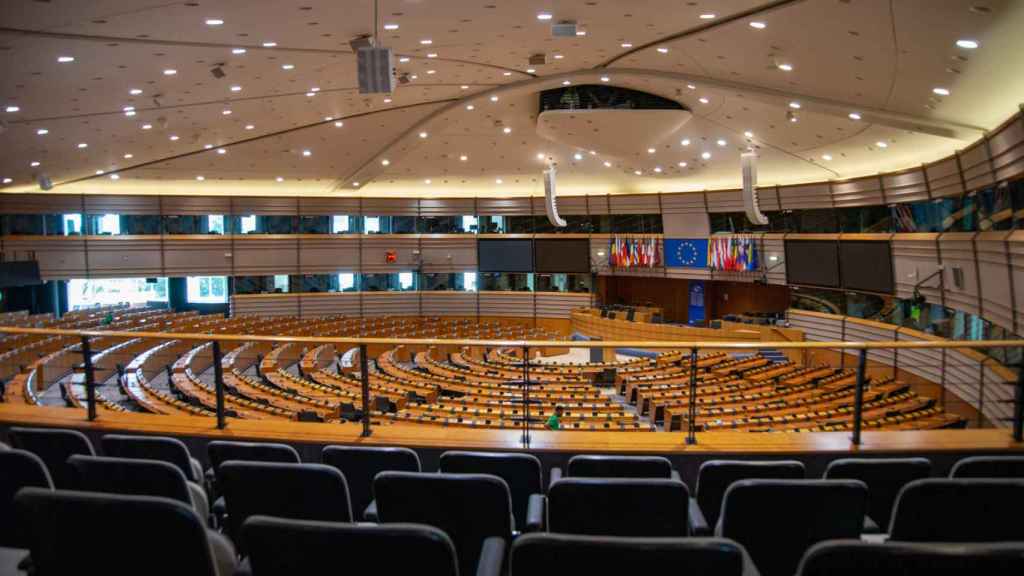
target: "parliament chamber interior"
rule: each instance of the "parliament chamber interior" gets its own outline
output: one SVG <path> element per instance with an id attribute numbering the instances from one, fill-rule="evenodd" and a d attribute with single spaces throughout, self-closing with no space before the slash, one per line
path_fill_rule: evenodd
<path id="1" fill-rule="evenodd" d="M 198 0 L 7 0 L 0 13 L 0 575 L 284 575 L 333 573 L 517 576 L 673 573 L 729 576 L 1024 575 L 1024 282 L 1024 3 L 1011 0 L 491 0 Z"/>

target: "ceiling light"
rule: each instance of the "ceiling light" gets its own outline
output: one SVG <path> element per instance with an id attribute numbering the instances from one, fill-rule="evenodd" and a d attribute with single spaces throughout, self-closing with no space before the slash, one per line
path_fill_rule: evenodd
<path id="1" fill-rule="evenodd" d="M 232 50 L 232 54 L 238 55 L 245 54 L 247 50 L 244 48 L 235 48 L 233 49 Z"/>
<path id="2" fill-rule="evenodd" d="M 695 90 L 696 88 L 696 86 L 692 84 L 687 84 L 687 88 L 691 90 Z"/>
<path id="3" fill-rule="evenodd" d="M 466 90 L 470 87 L 467 85 L 461 85 L 460 88 L 462 90 Z"/>
<path id="4" fill-rule="evenodd" d="M 795 109 L 801 109 L 801 105 L 800 103 L 795 101 L 791 101 L 788 105 L 790 108 Z"/>
<path id="5" fill-rule="evenodd" d="M 133 158 L 133 154 L 129 153 L 125 154 L 123 156 L 124 159 L 131 159 Z"/>
<path id="6" fill-rule="evenodd" d="M 528 68 L 527 70 L 526 68 L 526 73 L 533 74 L 537 71 L 533 68 Z"/>
<path id="7" fill-rule="evenodd" d="M 612 163 L 609 161 L 604 161 L 603 164 L 606 167 L 612 167 Z"/>
<path id="8" fill-rule="evenodd" d="M 658 47 L 656 51 L 663 54 L 667 54 L 669 52 L 669 48 L 665 47 Z"/>
<path id="9" fill-rule="evenodd" d="M 625 49 L 632 48 L 633 45 L 631 43 L 625 42 L 621 44 L 621 47 Z"/>
<path id="10" fill-rule="evenodd" d="M 211 144 L 205 144 L 204 147 L 204 149 L 212 149 L 213 147 L 213 145 Z"/>
<path id="11" fill-rule="evenodd" d="M 605 82 L 609 82 L 610 80 L 611 79 L 607 76 L 602 76 L 601 78 L 600 76 L 600 81 Z"/>
<path id="12" fill-rule="evenodd" d="M 418 79 L 418 75 L 414 74 L 410 76 L 411 81 L 412 80 L 414 80 Z"/>
<path id="13" fill-rule="evenodd" d="M 136 115 L 136 113 L 134 110 L 130 110 L 125 112 L 125 116 L 132 117 Z"/>
<path id="14" fill-rule="evenodd" d="M 787 110 L 786 113 L 786 118 L 792 123 L 796 123 L 798 120 L 798 116 L 791 110 Z"/>
<path id="15" fill-rule="evenodd" d="M 823 160 L 830 161 L 834 158 L 829 154 L 824 154 L 821 156 Z"/>
<path id="16" fill-rule="evenodd" d="M 230 115 L 232 114 L 232 110 L 228 109 L 224 109 L 226 110 L 222 110 L 222 115 Z"/>
<path id="17" fill-rule="evenodd" d="M 504 134 L 510 134 L 512 131 L 511 127 L 504 127 L 502 131 L 503 131 Z"/>
<path id="18" fill-rule="evenodd" d="M 256 127 L 254 125 L 250 124 L 249 124 L 245 126 L 245 130 L 252 130 Z"/>
<path id="19" fill-rule="evenodd" d="M 688 139 L 685 139 L 681 140 L 680 144 L 683 146 L 689 146 L 690 144 L 690 139 L 686 138 Z"/>
<path id="20" fill-rule="evenodd" d="M 279 176 L 275 178 L 276 182 L 280 182 L 279 183 L 284 181 L 284 178 L 280 176 Z"/>
<path id="21" fill-rule="evenodd" d="M 678 164 L 679 167 L 683 168 L 687 166 L 687 162 L 684 161 L 680 161 Z"/>
<path id="22" fill-rule="evenodd" d="M 8 113 L 15 113 L 21 110 L 18 106 L 11 105 L 6 107 L 5 110 Z"/>
<path id="23" fill-rule="evenodd" d="M 399 29 L 399 24 L 395 23 L 385 23 L 384 25 L 384 29 L 387 30 L 395 30 Z"/>
<path id="24" fill-rule="evenodd" d="M 353 182 L 352 185 L 354 187 L 359 187 L 360 185 L 361 184 L 357 181 L 355 182 Z"/>
<path id="25" fill-rule="evenodd" d="M 559 60 L 564 58 L 564 55 L 560 54 L 555 54 L 553 57 L 554 59 Z"/>
<path id="26" fill-rule="evenodd" d="M 654 148 L 648 148 L 647 151 L 648 154 L 654 154 L 656 151 L 656 149 Z"/>
<path id="27" fill-rule="evenodd" d="M 126 112 L 134 111 L 135 110 L 134 106 L 125 106 L 124 108 L 123 106 L 123 111 Z"/>
<path id="28" fill-rule="evenodd" d="M 436 53 L 429 53 L 425 56 L 427 56 L 427 58 L 435 58 L 439 55 Z"/>
<path id="29" fill-rule="evenodd" d="M 32 161 L 30 164 L 30 167 L 36 167 L 40 166 L 40 162 L 36 161 Z"/>
<path id="30" fill-rule="evenodd" d="M 242 90 L 242 87 L 237 85 L 233 86 L 231 86 L 230 89 L 233 92 L 238 92 Z"/>
<path id="31" fill-rule="evenodd" d="M 321 89 L 318 87 L 315 86 L 310 88 L 310 91 L 315 93 L 320 91 Z"/>
<path id="32" fill-rule="evenodd" d="M 179 138 L 180 137 L 176 135 L 172 135 L 168 138 L 172 141 L 177 141 Z"/>
<path id="33" fill-rule="evenodd" d="M 699 97 L 699 102 L 703 104 L 707 104 L 709 103 L 709 99 L 705 97 L 701 97 L 700 99 Z"/>
<path id="34" fill-rule="evenodd" d="M 767 24 L 761 21 L 753 21 L 749 23 L 750 27 L 757 29 L 765 29 Z"/>
<path id="35" fill-rule="evenodd" d="M 580 161 L 583 159 L 583 158 L 582 154 L 578 153 L 575 153 L 573 157 L 574 157 L 575 160 Z"/>
<path id="36" fill-rule="evenodd" d="M 656 166 L 654 169 L 655 174 L 656 173 L 660 173 L 662 172 L 662 168 L 660 166 Z"/>
<path id="37" fill-rule="evenodd" d="M 294 69 L 295 66 L 292 64 L 284 64 L 280 67 L 284 70 L 290 70 Z"/>
<path id="38" fill-rule="evenodd" d="M 701 156 L 704 160 L 706 160 L 710 159 L 712 155 L 710 152 L 706 151 L 702 153 Z"/>
<path id="39" fill-rule="evenodd" d="M 537 153 L 537 155 L 536 156 L 538 160 L 545 160 L 546 156 L 542 153 Z"/>
<path id="40" fill-rule="evenodd" d="M 590 150 L 589 153 L 591 155 L 596 155 L 596 151 L 594 150 Z"/>
<path id="41" fill-rule="evenodd" d="M 56 60 L 60 63 L 67 63 L 74 62 L 75 58 L 71 56 L 59 56 Z"/>
<path id="42" fill-rule="evenodd" d="M 335 121 L 334 124 L 335 127 L 343 127 L 343 122 L 341 121 Z"/>
<path id="43" fill-rule="evenodd" d="M 76 146 L 80 149 L 84 149 L 88 147 L 88 144 L 83 142 L 84 143 L 80 143 Z"/>
<path id="44" fill-rule="evenodd" d="M 208 19 L 204 22 L 209 26 L 219 26 L 224 24 L 224 21 L 221 19 Z"/>
<path id="45" fill-rule="evenodd" d="M 153 127 L 152 126 L 151 124 L 143 124 L 141 127 L 141 129 L 145 130 L 149 130 Z"/>
<path id="46" fill-rule="evenodd" d="M 388 104 L 392 102 L 392 99 L 388 97 L 383 99 L 383 103 Z"/>
<path id="47" fill-rule="evenodd" d="M 712 13 L 704 13 L 699 16 L 700 19 L 708 20 L 716 18 L 716 14 Z"/>
<path id="48" fill-rule="evenodd" d="M 431 179 L 426 179 L 425 178 L 424 183 L 428 185 L 432 183 Z"/>
<path id="49" fill-rule="evenodd" d="M 201 175 L 197 175 L 195 179 L 198 181 L 204 181 L 205 179 L 205 177 Z"/>
<path id="50" fill-rule="evenodd" d="M 430 39 L 424 39 L 420 40 L 420 42 L 421 45 L 430 45 L 432 44 L 432 40 Z"/>
<path id="51" fill-rule="evenodd" d="M 385 166 L 389 166 L 390 165 L 390 161 L 387 159 L 382 159 L 381 161 L 381 165 Z"/>
<path id="52" fill-rule="evenodd" d="M 166 69 L 162 71 L 165 76 L 170 76 L 178 74 L 176 69 Z"/>
<path id="53" fill-rule="evenodd" d="M 491 97 L 490 95 L 490 101 L 493 102 L 497 102 L 499 99 L 500 98 L 496 95 L 492 95 Z"/>
<path id="54" fill-rule="evenodd" d="M 587 35 L 587 32 L 584 30 L 577 30 L 576 35 L 581 37 Z"/>
<path id="55" fill-rule="evenodd" d="M 471 104 L 467 105 L 466 106 L 466 110 L 471 111 L 475 109 L 475 106 Z"/>
<path id="56" fill-rule="evenodd" d="M 791 64 L 787 63 L 781 63 L 777 65 L 778 69 L 785 71 L 791 71 L 793 70 L 793 66 Z"/>
<path id="57" fill-rule="evenodd" d="M 425 72 L 429 75 L 431 75 L 436 73 L 436 70 L 430 69 Z"/>
<path id="58" fill-rule="evenodd" d="M 95 173 L 97 175 L 103 175 L 104 173 L 104 171 L 102 170 L 96 170 Z"/>
<path id="59" fill-rule="evenodd" d="M 552 14 L 546 12 L 542 12 L 537 14 L 537 19 L 540 20 L 544 21 L 553 19 L 552 18 Z"/>
<path id="60" fill-rule="evenodd" d="M 302 156 L 305 157 L 310 157 L 312 154 L 311 150 L 306 149 L 302 151 Z"/>
<path id="61" fill-rule="evenodd" d="M 505 76 L 507 77 L 512 75 L 512 73 L 508 71 L 504 72 L 503 71 L 503 76 Z"/>
<path id="62" fill-rule="evenodd" d="M 227 153 L 227 150 L 223 148 L 218 148 L 217 151 L 218 154 L 223 155 Z"/>
<path id="63" fill-rule="evenodd" d="M 272 48 L 277 46 L 277 43 L 272 41 L 266 41 L 268 42 L 263 42 L 262 45 L 265 48 Z"/>
<path id="64" fill-rule="evenodd" d="M 36 131 L 37 135 L 45 135 L 49 133 L 48 129 L 42 128 L 41 128 Z"/>
<path id="65" fill-rule="evenodd" d="M 754 136 L 754 134 L 750 131 L 746 131 L 745 130 L 744 135 L 746 138 L 753 138 Z"/>
<path id="66" fill-rule="evenodd" d="M 143 90 L 139 89 L 135 88 L 137 89 L 132 89 L 129 91 L 131 95 L 141 95 L 143 92 Z"/>
<path id="67" fill-rule="evenodd" d="M 887 148 L 889 144 L 883 141 L 879 141 L 875 144 L 880 148 Z"/>
<path id="68" fill-rule="evenodd" d="M 964 49 L 975 49 L 979 47 L 979 43 L 975 40 L 967 39 L 961 39 L 956 42 L 957 46 Z"/>
<path id="69" fill-rule="evenodd" d="M 461 155 L 459 158 L 459 160 L 464 162 L 469 160 L 467 155 Z"/>
<path id="70" fill-rule="evenodd" d="M 562 82 L 562 85 L 565 86 L 571 85 L 571 81 L 567 80 L 566 80 Z"/>
<path id="71" fill-rule="evenodd" d="M 8 177 L 4 177 L 6 178 L 3 178 L 3 184 L 9 184 L 13 182 L 13 179 Z"/>
<path id="72" fill-rule="evenodd" d="M 495 183 L 499 185 L 503 183 L 503 180 L 501 178 L 497 178 L 495 181 Z"/>
<path id="73" fill-rule="evenodd" d="M 726 140 L 722 139 L 718 139 L 717 141 L 717 145 L 721 147 L 723 147 L 727 145 L 727 144 Z"/>
<path id="74" fill-rule="evenodd" d="M 119 175 L 115 173 L 116 174 L 111 174 L 110 177 L 111 180 L 119 180 L 120 178 L 120 176 Z"/>
<path id="75" fill-rule="evenodd" d="M 642 171 L 638 170 L 634 170 L 634 174 L 638 176 L 642 175 Z"/>
<path id="76" fill-rule="evenodd" d="M 861 120 L 861 114 L 856 112 L 852 112 L 848 114 L 848 117 L 852 120 Z"/>
<path id="77" fill-rule="evenodd" d="M 408 57 L 400 57 L 399 60 L 400 63 L 406 63 L 410 61 L 410 58 Z"/>
<path id="78" fill-rule="evenodd" d="M 428 137 L 428 133 L 424 131 L 419 132 L 419 136 L 421 139 L 425 139 Z"/>
<path id="79" fill-rule="evenodd" d="M 946 88 L 941 87 L 937 87 L 932 89 L 933 93 L 942 96 L 946 96 L 950 95 L 950 91 Z"/>

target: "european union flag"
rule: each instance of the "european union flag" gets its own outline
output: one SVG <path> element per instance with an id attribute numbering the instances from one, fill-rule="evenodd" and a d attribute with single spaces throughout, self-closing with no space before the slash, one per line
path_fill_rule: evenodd
<path id="1" fill-rule="evenodd" d="M 664 239 L 664 246 L 666 267 L 703 268 L 708 267 L 708 239 Z"/>

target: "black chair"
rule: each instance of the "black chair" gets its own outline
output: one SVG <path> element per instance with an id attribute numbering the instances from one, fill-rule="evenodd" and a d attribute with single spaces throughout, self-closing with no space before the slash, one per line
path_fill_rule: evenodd
<path id="1" fill-rule="evenodd" d="M 88 438 L 79 431 L 66 429 L 51 429 L 12 427 L 8 432 L 8 436 L 14 447 L 34 453 L 44 462 L 56 488 L 60 489 L 73 488 L 72 472 L 67 463 L 69 457 L 76 454 L 87 455 L 96 455 Z"/>
<path id="2" fill-rule="evenodd" d="M 603 536 L 660 537 L 682 537 L 690 534 L 687 519 L 688 488 L 679 480 L 660 478 L 569 478 L 560 479 L 550 486 L 548 494 L 548 531 L 560 533 Z"/>
<path id="3" fill-rule="evenodd" d="M 300 458 L 296 450 L 289 445 L 276 443 L 259 443 L 228 441 L 212 441 L 207 446 L 207 454 L 212 467 L 205 472 L 207 479 L 212 487 L 211 497 L 218 496 L 213 505 L 215 514 L 222 515 L 224 506 L 223 500 L 220 496 L 218 470 L 221 463 L 230 460 L 287 463 L 300 463 Z"/>
<path id="4" fill-rule="evenodd" d="M 176 438 L 166 437 L 126 435 L 109 434 L 102 437 L 101 443 L 104 454 L 113 457 L 158 460 L 170 463 L 179 468 L 188 480 L 201 485 L 204 481 L 203 469 L 199 461 L 192 457 L 186 445 Z"/>
<path id="5" fill-rule="evenodd" d="M 484 542 L 491 537 L 501 538 L 506 544 L 511 541 L 514 523 L 509 489 L 503 480 L 495 476 L 480 474 L 442 474 L 387 471 L 377 474 L 374 484 L 379 520 L 383 523 L 417 523 L 430 525 L 443 530 L 455 544 L 460 574 L 472 574 L 478 564 Z"/>
<path id="6" fill-rule="evenodd" d="M 716 536 L 732 539 L 745 546 L 761 573 L 767 576 L 789 576 L 794 573 L 806 549 L 817 542 L 831 539 L 856 538 L 860 536 L 867 505 L 867 486 L 862 482 L 854 480 L 742 480 L 732 484 L 726 491 Z"/>
<path id="7" fill-rule="evenodd" d="M 251 550 L 249 560 L 253 576 L 290 576 L 302 574 L 326 574 L 337 572 L 347 558 L 373 559 L 373 574 L 391 575 L 428 574 L 432 576 L 455 576 L 459 575 L 457 555 L 451 539 L 442 531 L 431 526 L 412 524 L 361 525 L 253 516 L 242 525 L 242 533 Z M 504 541 L 499 538 L 485 540 L 479 567 L 475 572 L 478 576 L 500 576 L 504 554 Z"/>
<path id="8" fill-rule="evenodd" d="M 1012 456 L 977 456 L 960 459 L 953 467 L 950 473 L 950 478 L 1024 478 L 1024 457 Z"/>
<path id="9" fill-rule="evenodd" d="M 510 488 L 513 510 L 517 529 L 522 532 L 539 530 L 543 528 L 544 508 L 544 490 L 542 466 L 538 458 L 529 454 L 449 451 L 441 454 L 439 471 L 443 473 L 465 473 L 490 474 L 502 478 Z"/>
<path id="10" fill-rule="evenodd" d="M 887 532 L 893 506 L 900 490 L 911 481 L 927 478 L 931 475 L 932 465 L 928 459 L 921 458 L 871 459 L 850 458 L 836 460 L 829 463 L 824 474 L 824 479 L 845 479 L 860 480 L 868 486 L 869 495 L 868 502 L 868 512 L 864 520 L 864 533 Z"/>
<path id="11" fill-rule="evenodd" d="M 742 546 L 730 540 L 717 538 L 631 538 L 586 536 L 544 533 L 523 535 L 516 539 L 509 554 L 510 576 L 532 576 L 553 574 L 651 574 L 668 571 L 673 574 L 677 569 L 683 573 L 694 576 L 756 576 L 758 572 Z"/>
<path id="12" fill-rule="evenodd" d="M 16 519 L 25 533 L 36 574 L 40 576 L 72 574 L 103 574 L 107 576 L 136 576 L 141 573 L 163 576 L 230 576 L 235 568 L 235 554 L 231 543 L 218 533 L 204 529 L 203 523 L 190 506 L 171 499 L 146 496 L 129 496 L 34 488 L 25 488 L 15 496 Z M 174 544 L 173 551 L 163 547 L 169 542 Z"/>
<path id="13" fill-rule="evenodd" d="M 718 521 L 725 493 L 731 484 L 739 480 L 758 479 L 772 479 L 795 480 L 804 479 L 805 469 L 801 462 L 789 460 L 771 461 L 754 461 L 710 460 L 702 464 L 699 469 L 694 498 L 691 499 L 688 511 L 691 525 L 695 535 L 712 535 Z"/>
<path id="14" fill-rule="evenodd" d="M 14 510 L 14 495 L 22 488 L 33 487 L 53 489 L 53 484 L 45 465 L 39 457 L 29 451 L 8 449 L 0 451 L 0 547 L 25 548 L 27 544 L 24 532 L 15 521 Z"/>
<path id="15" fill-rule="evenodd" d="M 335 467 L 343 473 L 348 484 L 352 506 L 356 519 L 361 518 L 368 521 L 376 521 L 377 515 L 373 489 L 374 478 L 379 472 L 388 471 L 421 472 L 420 461 L 416 453 L 408 448 L 393 447 L 371 447 L 333 446 L 324 447 L 321 457 L 323 463 Z"/>
<path id="16" fill-rule="evenodd" d="M 898 495 L 890 526 L 890 541 L 941 542 L 991 542 L 1024 540 L 1024 480 L 1010 479 L 925 479 L 909 483 Z"/>
<path id="17" fill-rule="evenodd" d="M 227 513 L 226 531 L 243 555 L 251 548 L 240 538 L 242 525 L 249 516 L 262 515 L 296 519 L 341 522 L 351 522 L 353 518 L 345 478 L 336 468 L 321 464 L 308 464 L 232 461 L 220 464 L 219 470 Z"/>
<path id="18" fill-rule="evenodd" d="M 800 565 L 799 576 L 861 576 L 871 574 L 882 574 L 942 576 L 961 576 L 965 574 L 974 574 L 988 576 L 1017 576 L 1024 573 L 1024 543 L 970 544 L 928 544 L 895 542 L 871 543 L 854 540 L 840 540 L 815 544 L 805 555 Z"/>
<path id="19" fill-rule="evenodd" d="M 565 474 L 566 477 L 583 478 L 662 478 L 679 480 L 679 475 L 672 467 L 671 463 L 667 458 L 659 456 L 616 456 L 594 455 L 578 455 L 570 458 Z M 564 476 L 561 468 L 556 467 L 551 470 L 550 485 Z"/>
<path id="20" fill-rule="evenodd" d="M 167 462 L 156 460 L 104 457 L 76 455 L 68 458 L 68 464 L 72 468 L 74 489 L 81 491 L 129 495 L 138 495 L 170 498 L 190 505 L 201 518 L 206 518 L 209 513 L 209 504 L 205 493 L 199 485 L 193 482 L 189 482 L 179 468 Z"/>

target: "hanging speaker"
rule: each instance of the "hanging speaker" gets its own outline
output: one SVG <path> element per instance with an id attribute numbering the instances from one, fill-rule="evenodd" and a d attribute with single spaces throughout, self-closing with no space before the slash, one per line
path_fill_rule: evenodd
<path id="1" fill-rule="evenodd" d="M 547 216 L 550 223 L 556 227 L 565 227 L 568 223 L 558 215 L 556 201 L 556 186 L 555 182 L 556 176 L 556 170 L 554 164 L 551 164 L 548 169 L 544 171 L 545 199 L 546 199 L 545 206 Z"/>
<path id="2" fill-rule="evenodd" d="M 39 174 L 37 178 L 38 183 L 41 189 L 45 191 L 51 190 L 53 187 L 52 181 L 48 175 L 44 174 Z"/>
<path id="3" fill-rule="evenodd" d="M 767 225 L 769 222 L 768 218 L 760 211 L 757 189 L 757 155 L 752 152 L 746 152 L 741 155 L 741 163 L 743 190 L 743 196 L 745 211 L 750 222 L 756 225 Z"/>

